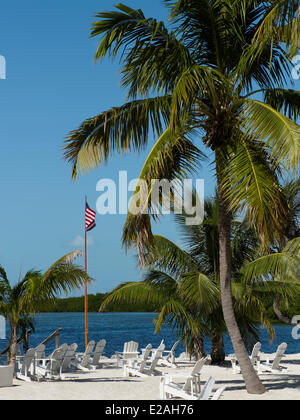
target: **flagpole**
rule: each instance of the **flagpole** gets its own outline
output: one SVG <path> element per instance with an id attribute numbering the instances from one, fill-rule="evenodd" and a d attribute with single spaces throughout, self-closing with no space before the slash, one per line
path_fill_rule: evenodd
<path id="1" fill-rule="evenodd" d="M 87 347 L 88 341 L 88 306 L 87 287 L 87 280 L 85 280 L 85 323 L 85 347 Z M 85 228 L 85 272 L 87 275 L 87 234 L 86 225 Z M 85 198 L 85 210 L 86 212 L 87 199 L 86 195 Z"/>

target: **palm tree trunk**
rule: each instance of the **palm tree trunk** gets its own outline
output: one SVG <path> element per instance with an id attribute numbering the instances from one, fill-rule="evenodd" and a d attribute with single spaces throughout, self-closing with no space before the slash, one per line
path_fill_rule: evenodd
<path id="1" fill-rule="evenodd" d="M 219 200 L 219 248 L 220 270 L 220 277 L 221 293 L 222 307 L 224 318 L 229 335 L 231 339 L 235 354 L 239 363 L 248 393 L 253 394 L 263 394 L 266 390 L 264 386 L 261 382 L 251 362 L 241 335 L 234 313 L 231 285 L 231 221 L 232 217 L 227 208 L 226 202 L 224 198 L 222 186 L 221 171 L 222 167 L 220 164 L 218 152 L 216 150 L 217 176 Z"/>
<path id="2" fill-rule="evenodd" d="M 11 319 L 10 324 L 10 347 L 9 364 L 13 366 L 15 372 L 16 357 L 17 349 L 17 340 L 18 342 L 17 335 L 17 326 Z"/>
<path id="3" fill-rule="evenodd" d="M 193 351 L 193 355 L 197 360 L 201 358 L 206 357 L 206 353 L 204 345 L 204 341 L 202 335 L 194 335 L 193 340 L 194 346 Z"/>
<path id="4" fill-rule="evenodd" d="M 293 320 L 284 315 L 280 310 L 280 304 L 278 300 L 279 299 L 275 299 L 273 303 L 273 308 L 274 312 L 279 320 L 284 323 L 288 325 L 297 325 L 297 323 L 293 323 Z"/>
<path id="5" fill-rule="evenodd" d="M 225 354 L 223 337 L 224 336 L 217 333 L 213 332 L 211 338 L 212 342 L 211 353 L 211 364 L 214 365 L 221 365 L 224 363 L 225 359 Z"/>

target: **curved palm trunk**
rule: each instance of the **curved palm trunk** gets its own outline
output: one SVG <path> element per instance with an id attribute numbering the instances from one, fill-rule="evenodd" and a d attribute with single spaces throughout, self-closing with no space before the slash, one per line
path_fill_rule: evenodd
<path id="1" fill-rule="evenodd" d="M 280 310 L 280 304 L 278 300 L 276 298 L 273 303 L 273 309 L 278 319 L 282 322 L 288 325 L 295 325 L 298 323 L 293 323 L 292 319 L 289 318 L 283 314 Z"/>
<path id="2" fill-rule="evenodd" d="M 218 190 L 219 196 L 219 248 L 220 270 L 221 296 L 224 319 L 231 339 L 235 354 L 239 363 L 248 393 L 253 394 L 263 394 L 266 390 L 264 386 L 261 382 L 251 362 L 241 335 L 234 313 L 231 285 L 231 215 L 228 211 L 223 194 L 222 187 L 220 166 L 218 152 L 216 153 Z"/>
<path id="3" fill-rule="evenodd" d="M 211 338 L 212 342 L 211 353 L 211 364 L 214 365 L 221 365 L 224 363 L 225 359 L 225 353 L 224 346 L 223 335 L 218 334 L 213 332 Z"/>

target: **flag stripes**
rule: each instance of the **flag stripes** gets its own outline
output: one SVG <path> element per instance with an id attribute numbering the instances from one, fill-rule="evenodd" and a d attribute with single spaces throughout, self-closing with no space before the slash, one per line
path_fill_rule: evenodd
<path id="1" fill-rule="evenodd" d="M 96 212 L 91 209 L 86 202 L 85 219 L 85 227 L 86 231 L 89 231 L 96 227 L 95 219 L 96 215 Z"/>

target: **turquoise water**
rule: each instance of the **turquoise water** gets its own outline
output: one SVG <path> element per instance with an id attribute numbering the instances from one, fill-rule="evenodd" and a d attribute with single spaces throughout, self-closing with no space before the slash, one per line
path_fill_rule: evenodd
<path id="1" fill-rule="evenodd" d="M 139 342 L 140 348 L 144 347 L 149 343 L 156 347 L 164 338 L 167 349 L 171 347 L 176 339 L 172 332 L 168 328 L 163 328 L 160 335 L 155 335 L 153 320 L 156 314 L 150 313 L 90 313 L 88 318 L 89 324 L 89 340 L 97 340 L 105 338 L 107 342 L 105 353 L 106 356 L 110 356 L 116 351 L 122 350 L 124 342 L 132 340 Z M 71 344 L 75 342 L 78 344 L 78 351 L 84 351 L 84 313 L 47 313 L 36 316 L 36 333 L 30 336 L 30 346 L 33 347 L 39 344 L 53 332 L 58 328 L 62 328 L 60 343 L 65 343 Z M 270 344 L 266 329 L 260 331 L 260 336 L 262 344 L 262 351 L 266 353 L 270 353 L 274 352 L 279 344 L 284 341 L 288 343 L 287 353 L 300 353 L 300 340 L 294 340 L 291 335 L 292 331 L 292 327 L 283 325 L 275 325 L 276 336 L 272 344 Z M 233 351 L 229 338 L 225 336 L 225 349 L 227 354 L 232 353 Z M 0 340 L 0 351 L 8 345 L 8 340 Z M 54 340 L 46 346 L 49 352 L 54 348 L 55 344 Z M 205 345 L 208 353 L 210 349 L 210 344 L 208 340 Z M 178 354 L 185 349 L 179 346 L 176 354 Z M 9 332 L 7 328 L 7 338 Z"/>

